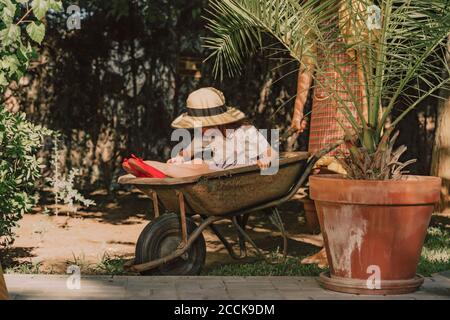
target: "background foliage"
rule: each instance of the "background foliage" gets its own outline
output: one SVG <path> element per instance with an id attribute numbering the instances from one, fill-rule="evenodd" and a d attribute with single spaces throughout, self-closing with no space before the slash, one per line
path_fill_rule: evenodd
<path id="1" fill-rule="evenodd" d="M 37 157 L 37 153 L 42 145 L 43 137 L 51 132 L 40 125 L 34 125 L 27 120 L 25 113 L 12 113 L 1 103 L 0 108 L 0 246 L 12 242 L 13 228 L 24 213 L 30 211 L 35 202 L 34 195 L 35 182 L 40 178 L 41 172 L 40 163 Z M 21 0 L 14 1 L 10 0 L 0 0 L 0 92 L 4 92 L 7 85 L 12 81 L 18 82 L 25 73 L 30 64 L 30 60 L 36 56 L 33 46 L 42 42 L 45 32 L 45 26 L 41 21 L 48 10 L 61 10 L 61 3 L 53 0 L 35 0 L 31 1 Z"/>
<path id="2" fill-rule="evenodd" d="M 208 0 L 177 1 L 161 0 L 117 0 L 105 1 L 95 0 L 76 1 L 82 10 L 81 30 L 68 31 L 66 25 L 68 14 L 47 15 L 47 34 L 40 52 L 39 62 L 32 64 L 30 75 L 19 84 L 10 86 L 6 97 L 10 97 L 7 102 L 26 113 L 33 121 L 62 132 L 65 147 L 61 152 L 64 163 L 68 170 L 74 167 L 82 169 L 84 189 L 103 187 L 111 191 L 117 188 L 115 181 L 121 172 L 120 165 L 122 158 L 133 153 L 145 158 L 164 159 L 170 154 L 170 121 L 184 110 L 184 103 L 188 92 L 205 85 L 213 85 L 224 91 L 230 104 L 237 106 L 247 113 L 257 126 L 262 128 L 277 127 L 283 130 L 289 126 L 297 77 L 296 72 L 297 66 L 287 55 L 275 54 L 268 60 L 259 53 L 245 62 L 246 67 L 241 76 L 232 79 L 225 77 L 222 81 L 212 78 L 212 64 L 200 62 L 211 53 L 202 48 L 203 38 L 208 34 L 205 28 Z M 398 142 L 408 146 L 407 158 L 419 158 L 418 162 L 409 169 L 416 173 L 428 174 L 429 170 L 436 115 L 436 103 L 432 97 L 400 123 L 399 128 L 403 133 Z M 192 58 L 203 77 L 197 78 L 186 71 L 182 62 L 187 58 Z M 305 149 L 307 136 L 307 131 L 298 143 L 301 149 Z M 63 1 L 65 8 L 75 2 Z M 45 153 L 51 152 L 51 145 L 49 141 Z"/>
<path id="3" fill-rule="evenodd" d="M 36 126 L 25 119 L 25 114 L 13 114 L 2 107 L 0 110 L 0 219 L 0 245 L 8 244 L 11 240 L 12 233 L 12 229 L 21 218 L 24 213 L 31 211 L 34 202 L 35 182 L 40 176 L 41 172 L 40 163 L 36 156 L 37 151 L 41 148 L 44 134 L 49 134 L 49 131 L 40 126 Z"/>
<path id="4" fill-rule="evenodd" d="M 408 2 L 392 0 L 369 1 L 363 0 L 311 0 L 300 3 L 296 0 L 281 1 L 277 0 L 211 0 L 211 17 L 207 26 L 213 36 L 206 38 L 205 45 L 213 51 L 210 56 L 214 61 L 214 73 L 222 77 L 225 71 L 232 76 L 240 73 L 245 58 L 258 50 L 264 49 L 263 34 L 267 35 L 283 46 L 290 56 L 302 65 L 303 73 L 314 79 L 315 89 L 324 89 L 338 106 L 340 113 L 346 117 L 348 127 L 345 140 L 350 156 L 343 159 L 342 163 L 351 179 L 366 179 L 381 180 L 400 177 L 403 170 L 390 167 L 397 164 L 405 148 L 394 150 L 395 138 L 388 147 L 390 137 L 396 125 L 412 110 L 427 98 L 448 89 L 450 80 L 446 58 L 446 42 L 450 28 L 449 0 L 424 1 L 418 0 Z M 352 63 L 343 63 L 336 57 L 337 45 L 352 59 Z M 401 100 L 408 106 L 394 118 L 390 115 Z M 358 82 L 352 82 L 354 74 L 346 72 L 350 66 L 355 66 Z M 377 21 L 375 7 L 379 12 L 378 27 L 372 28 L 366 21 Z M 331 80 L 330 67 L 342 83 Z M 346 127 L 340 119 L 335 119 L 341 126 Z M 367 16 L 370 11 L 375 12 L 374 17 Z M 354 94 L 356 88 L 361 94 Z"/>

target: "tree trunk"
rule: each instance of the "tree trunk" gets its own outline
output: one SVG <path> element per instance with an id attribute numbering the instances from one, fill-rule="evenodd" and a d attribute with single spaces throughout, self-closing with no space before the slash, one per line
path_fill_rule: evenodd
<path id="1" fill-rule="evenodd" d="M 442 90 L 442 94 L 444 95 L 445 99 L 441 101 L 438 107 L 436 134 L 432 163 L 432 175 L 441 177 L 442 181 L 441 200 L 438 207 L 438 212 L 450 211 L 450 129 L 450 95 L 448 90 Z M 447 46 L 447 61 L 450 66 L 450 38 L 449 36 Z"/>
<path id="2" fill-rule="evenodd" d="M 4 278 L 2 268 L 0 264 L 0 300 L 7 300 L 8 298 L 8 294 L 5 281 Z"/>

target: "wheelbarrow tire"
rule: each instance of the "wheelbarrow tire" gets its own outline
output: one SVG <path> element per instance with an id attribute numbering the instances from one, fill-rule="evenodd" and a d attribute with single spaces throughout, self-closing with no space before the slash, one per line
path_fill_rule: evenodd
<path id="1" fill-rule="evenodd" d="M 176 250 L 181 240 L 181 232 L 180 219 L 178 215 L 174 213 L 170 213 L 162 215 L 146 226 L 140 235 L 136 246 L 135 261 L 136 264 L 144 263 L 158 259 L 168 255 Z M 204 238 L 201 233 L 189 250 L 183 256 L 156 268 L 146 271 L 140 273 L 143 275 L 199 275 L 205 263 L 206 251 L 206 246 Z M 186 218 L 188 236 L 198 227 L 192 219 Z"/>

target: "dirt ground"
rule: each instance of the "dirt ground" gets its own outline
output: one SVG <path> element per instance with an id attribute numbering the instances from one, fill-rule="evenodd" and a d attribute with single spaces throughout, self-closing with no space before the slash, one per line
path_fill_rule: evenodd
<path id="1" fill-rule="evenodd" d="M 100 263 L 105 256 L 113 258 L 133 258 L 136 240 L 144 227 L 153 217 L 151 201 L 137 191 L 131 192 L 120 192 L 115 200 L 110 199 L 101 191 L 89 196 L 95 200 L 97 205 L 89 210 L 81 210 L 74 214 L 64 213 L 64 207 L 59 207 L 59 215 L 53 214 L 56 208 L 50 205 L 46 207 L 51 213 L 44 213 L 44 207 L 36 208 L 32 214 L 27 214 L 20 222 L 20 227 L 16 230 L 17 236 L 14 244 L 4 257 L 2 263 L 7 267 L 15 266 L 25 263 L 40 264 L 40 272 L 65 273 L 67 266 L 71 264 L 94 265 Z M 281 207 L 282 218 L 290 235 L 289 246 L 289 255 L 296 256 L 303 256 L 317 250 L 312 246 L 295 239 L 306 230 L 302 213 L 302 204 L 297 200 L 293 200 Z M 254 213 L 249 222 L 249 233 L 255 240 L 258 246 L 267 252 L 282 251 L 282 238 L 268 218 Z M 207 244 L 207 253 L 206 271 L 219 265 L 233 263 L 220 241 L 208 230 L 204 233 Z M 219 223 L 219 229 L 231 240 L 237 240 L 236 234 L 229 221 Z"/>

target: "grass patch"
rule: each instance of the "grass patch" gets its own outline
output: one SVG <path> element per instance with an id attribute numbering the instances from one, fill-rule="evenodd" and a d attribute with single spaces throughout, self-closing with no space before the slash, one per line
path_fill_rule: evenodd
<path id="1" fill-rule="evenodd" d="M 262 261 L 250 264 L 235 264 L 222 266 L 212 270 L 206 274 L 210 276 L 318 276 L 321 272 L 326 271 L 320 269 L 314 265 L 301 265 L 299 260 L 294 258 L 289 258 L 286 262 L 282 263 L 271 264 L 264 261 Z"/>
<path id="2" fill-rule="evenodd" d="M 430 276 L 436 273 L 440 273 L 441 272 L 450 270 L 450 260 L 444 261 L 430 261 L 422 257 L 420 261 L 417 269 L 417 273 L 423 276 L 429 277 Z"/>
<path id="3" fill-rule="evenodd" d="M 420 274 L 424 276 L 431 276 L 432 274 L 450 270 L 450 231 L 442 225 L 431 227 L 428 230 L 417 271 Z"/>
<path id="4" fill-rule="evenodd" d="M 84 255 L 76 256 L 74 254 L 72 259 L 66 261 L 66 266 L 68 267 L 73 265 L 79 267 L 82 275 L 122 275 L 126 274 L 123 268 L 126 258 L 111 256 L 106 252 L 99 263 L 88 263 Z M 41 263 L 24 262 L 4 268 L 5 274 L 56 274 L 52 271 L 44 270 Z"/>
<path id="5" fill-rule="evenodd" d="M 281 259 L 279 252 L 274 252 L 268 261 L 260 259 L 252 262 L 229 264 L 215 267 L 209 270 L 205 270 L 204 275 L 213 276 L 316 276 L 327 270 L 318 268 L 316 265 L 303 265 L 300 263 L 304 256 L 298 257 L 289 257 L 285 260 Z M 431 276 L 432 274 L 450 270 L 450 230 L 441 224 L 429 228 L 427 234 L 417 272 L 424 276 Z M 111 256 L 105 253 L 99 263 L 89 264 L 83 255 L 76 257 L 66 262 L 67 266 L 72 265 L 76 265 L 80 267 L 82 275 L 124 275 L 128 273 L 122 268 L 126 260 L 121 257 Z M 50 274 L 54 272 L 43 272 L 41 263 L 24 262 L 10 267 L 6 266 L 5 273 L 10 274 Z M 302 254 L 313 253 L 319 249 L 313 248 L 307 251 Z"/>
<path id="6" fill-rule="evenodd" d="M 123 266 L 126 261 L 127 260 L 120 257 L 112 257 L 106 253 L 103 257 L 101 262 L 95 266 L 94 271 L 96 274 L 117 275 L 121 275 L 125 274 L 125 272 Z"/>
<path id="7" fill-rule="evenodd" d="M 5 270 L 5 274 L 43 274 L 42 269 L 41 271 L 42 264 L 40 263 L 25 262 L 11 267 L 7 267 Z"/>
<path id="8" fill-rule="evenodd" d="M 251 263 L 238 264 L 238 263 L 220 266 L 206 272 L 205 275 L 216 276 L 317 276 L 326 270 L 320 269 L 315 265 L 304 265 L 300 264 L 301 258 L 289 257 L 286 261 L 282 261 L 275 263 L 271 263 L 261 260 Z M 421 275 L 429 277 L 433 274 L 450 270 L 450 231 L 443 225 L 431 227 L 428 230 L 417 271 Z"/>
<path id="9" fill-rule="evenodd" d="M 100 262 L 98 263 L 88 263 L 84 256 L 85 255 L 77 256 L 73 256 L 73 259 L 66 261 L 67 266 L 74 265 L 80 267 L 81 274 L 88 275 L 122 275 L 126 274 L 125 269 L 124 271 L 123 266 L 126 261 L 127 260 L 121 257 L 112 256 L 105 252 Z"/>
<path id="10" fill-rule="evenodd" d="M 289 257 L 284 261 L 280 261 L 275 263 L 271 263 L 264 260 L 260 260 L 253 263 L 237 264 L 224 265 L 216 268 L 206 273 L 206 275 L 213 276 L 317 276 L 322 272 L 326 271 L 326 270 L 318 268 L 317 265 L 304 265 L 300 264 L 301 259 L 297 258 Z"/>

